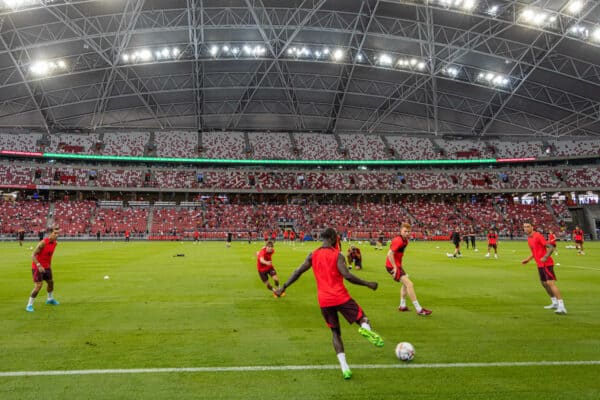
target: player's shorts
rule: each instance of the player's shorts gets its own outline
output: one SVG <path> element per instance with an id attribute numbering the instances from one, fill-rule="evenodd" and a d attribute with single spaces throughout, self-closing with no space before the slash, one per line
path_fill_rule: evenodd
<path id="1" fill-rule="evenodd" d="M 553 269 L 553 266 L 549 266 L 545 267 L 538 267 L 538 271 L 540 279 L 541 282 L 545 282 L 550 280 L 552 281 L 556 281 L 557 279 Z"/>
<path id="2" fill-rule="evenodd" d="M 396 273 L 397 274 L 393 275 L 393 269 L 387 266 L 385 267 L 388 273 L 393 276 L 393 279 L 398 282 L 401 280 L 402 276 L 406 275 L 406 273 L 403 267 L 397 267 L 396 269 Z"/>
<path id="3" fill-rule="evenodd" d="M 34 282 L 50 281 L 53 280 L 52 271 L 51 269 L 46 269 L 42 274 L 37 268 L 35 269 L 32 268 L 33 283 Z"/>
<path id="4" fill-rule="evenodd" d="M 575 243 L 578 244 L 583 244 L 583 240 L 575 240 Z"/>
<path id="5" fill-rule="evenodd" d="M 497 250 L 497 244 L 488 244 L 488 248 L 494 248 L 492 249 Z"/>
<path id="6" fill-rule="evenodd" d="M 363 318 L 365 315 L 361 307 L 352 299 L 342 304 L 335 306 L 325 307 L 321 307 L 321 312 L 324 318 L 326 323 L 329 328 L 340 328 L 338 312 L 347 320 L 349 324 L 356 322 Z"/>
<path id="7" fill-rule="evenodd" d="M 270 270 L 262 271 L 258 271 L 258 273 L 262 282 L 266 282 L 268 279 L 268 275 L 272 276 L 276 275 L 276 270 L 273 268 L 268 269 Z"/>
<path id="8" fill-rule="evenodd" d="M 356 267 L 358 267 L 362 268 L 362 260 L 357 258 L 353 260 Z"/>
<path id="9" fill-rule="evenodd" d="M 454 245 L 456 249 L 460 249 L 460 241 L 459 243 L 455 242 L 453 242 Z"/>

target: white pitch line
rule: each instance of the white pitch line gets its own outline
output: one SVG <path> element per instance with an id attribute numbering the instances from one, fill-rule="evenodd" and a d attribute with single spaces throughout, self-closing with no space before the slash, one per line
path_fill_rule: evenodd
<path id="1" fill-rule="evenodd" d="M 185 373 L 216 372 L 250 372 L 277 371 L 304 370 L 323 370 L 340 369 L 339 365 L 290 365 L 286 366 L 252 366 L 218 367 L 160 368 L 107 369 L 71 370 L 25 371 L 16 371 L 0 372 L 0 377 L 45 376 L 78 375 L 136 374 L 153 373 Z M 399 363 L 395 364 L 351 365 L 352 369 L 436 369 L 459 368 L 504 367 L 558 366 L 600 365 L 600 360 L 589 360 L 587 361 L 543 361 L 521 362 L 442 363 L 422 364 Z"/>
<path id="2" fill-rule="evenodd" d="M 580 266 L 572 265 L 561 265 L 560 268 L 570 268 L 583 269 L 596 271 L 600 271 L 600 268 L 596 268 Z"/>

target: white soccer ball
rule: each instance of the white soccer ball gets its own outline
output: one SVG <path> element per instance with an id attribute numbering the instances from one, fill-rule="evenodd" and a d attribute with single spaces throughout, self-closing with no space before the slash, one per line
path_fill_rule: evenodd
<path id="1" fill-rule="evenodd" d="M 395 351 L 397 358 L 403 361 L 410 361 L 414 358 L 415 354 L 415 350 L 412 344 L 411 344 L 407 342 L 401 342 L 397 344 Z"/>
<path id="2" fill-rule="evenodd" d="M 108 280 L 109 278 L 109 276 L 107 275 L 103 277 L 105 278 L 103 279 Z"/>

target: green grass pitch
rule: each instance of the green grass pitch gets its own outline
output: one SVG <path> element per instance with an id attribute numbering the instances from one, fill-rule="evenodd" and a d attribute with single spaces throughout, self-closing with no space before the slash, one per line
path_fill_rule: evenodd
<path id="1" fill-rule="evenodd" d="M 548 361 L 600 361 L 600 244 L 588 241 L 585 257 L 559 243 L 556 272 L 569 314 L 561 317 L 542 307 L 550 302 L 540 284 L 534 264 L 519 264 L 529 254 L 526 242 L 499 242 L 500 259 L 485 259 L 484 243 L 479 241 L 480 251 L 465 250 L 463 259 L 450 259 L 444 254 L 452 249 L 449 242 L 430 243 L 414 242 L 408 247 L 404 262 L 422 305 L 433 310 L 431 318 L 397 312 L 399 287 L 383 269 L 386 251 L 378 251 L 361 243 L 365 268 L 355 273 L 365 279 L 379 281 L 377 292 L 347 283 L 350 293 L 364 309 L 374 328 L 386 340 L 383 348 L 374 347 L 357 333 L 357 326 L 343 323 L 342 332 L 348 361 L 355 375 L 350 381 L 343 381 L 331 343 L 331 334 L 324 324 L 316 300 L 314 279 L 310 271 L 289 289 L 285 298 L 274 299 L 258 279 L 254 256 L 263 243 L 236 242 L 227 250 L 223 242 L 159 242 L 60 242 L 54 255 L 55 297 L 62 303 L 55 307 L 45 305 L 45 287 L 39 295 L 33 314 L 24 310 L 32 286 L 30 269 L 31 241 L 21 248 L 15 243 L 0 243 L 0 270 L 3 282 L 0 294 L 0 399 L 399 399 L 598 399 L 600 395 L 600 364 L 570 365 L 485 365 L 489 363 L 518 363 Z M 277 242 L 274 263 L 283 282 L 318 243 L 291 246 Z M 207 370 L 119 374 L 32 376 L 6 376 L 1 373 L 17 371 L 57 371 L 156 368 L 202 368 Z M 410 341 L 416 348 L 416 359 L 408 366 L 395 358 L 394 346 L 399 341 Z M 335 366 L 329 369 L 215 370 L 221 367 Z M 482 363 L 478 366 L 435 366 L 435 364 Z"/>

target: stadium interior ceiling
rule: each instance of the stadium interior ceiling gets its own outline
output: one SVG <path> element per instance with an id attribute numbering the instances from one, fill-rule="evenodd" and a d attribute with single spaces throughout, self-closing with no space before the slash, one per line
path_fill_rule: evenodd
<path id="1" fill-rule="evenodd" d="M 158 130 L 242 131 L 263 130 L 306 132 L 396 133 L 464 138 L 555 137 L 599 137 L 600 129 L 600 2 L 593 0 L 413 0 L 217 0 L 1 0 L 0 5 L 0 127 L 40 132 Z"/>

